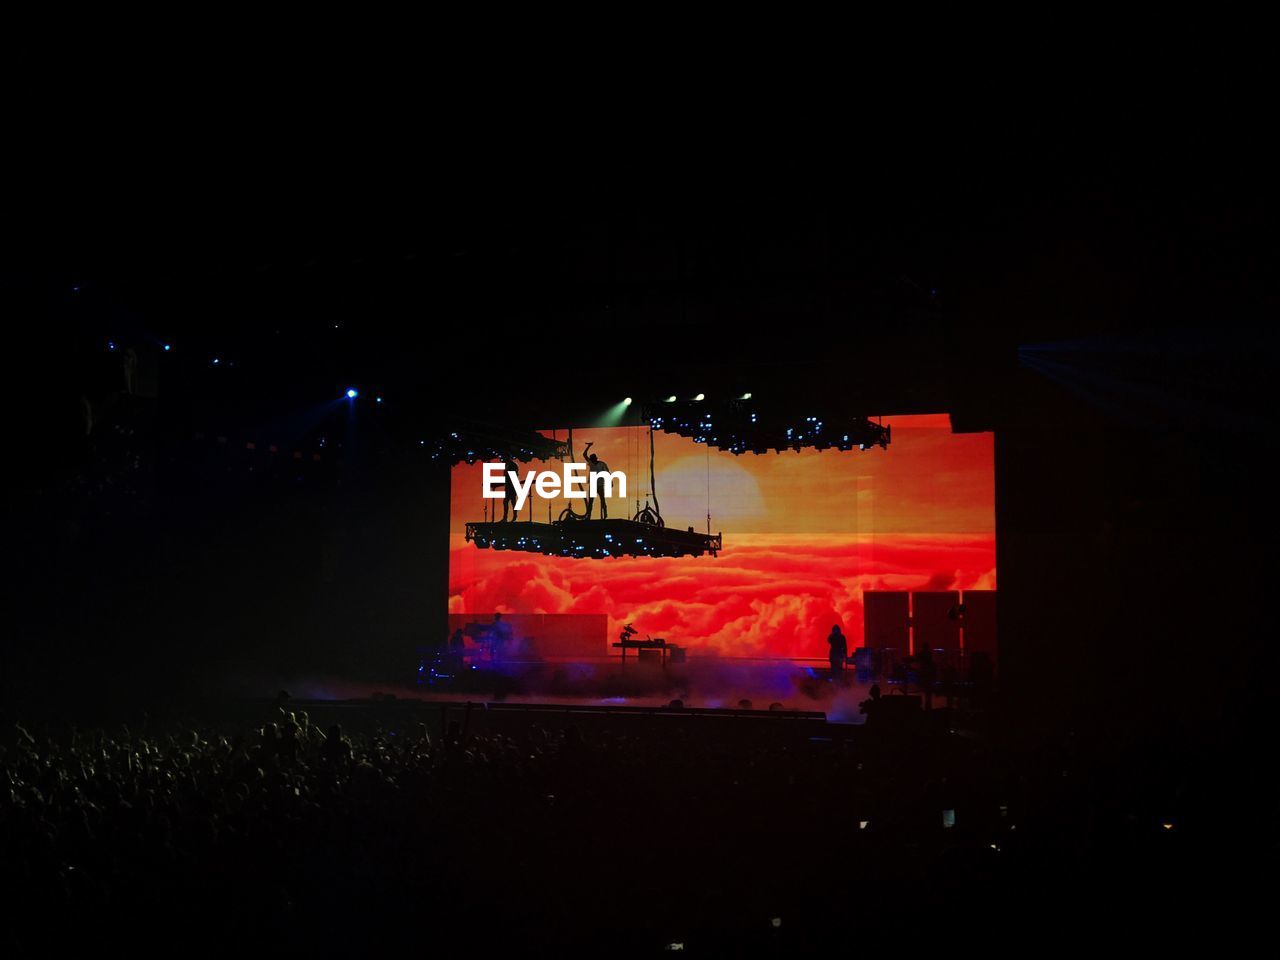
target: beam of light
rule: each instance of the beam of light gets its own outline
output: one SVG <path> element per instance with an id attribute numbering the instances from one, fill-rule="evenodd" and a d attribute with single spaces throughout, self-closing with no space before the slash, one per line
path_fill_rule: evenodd
<path id="1" fill-rule="evenodd" d="M 1228 336 L 1221 332 L 1177 328 L 1158 335 L 1096 336 L 1018 345 L 1018 353 L 1049 354 L 1143 355 L 1166 356 L 1172 354 L 1197 357 L 1208 351 L 1213 351 L 1230 344 Z"/>
<path id="2" fill-rule="evenodd" d="M 1075 364 L 1020 350 L 1019 361 L 1021 365 L 1056 383 L 1088 403 L 1105 410 L 1132 424 L 1173 419 L 1211 413 L 1219 418 L 1225 418 L 1229 412 L 1202 398 L 1193 401 L 1187 396 L 1180 396 L 1171 386 L 1116 374 L 1105 368 L 1079 357 Z"/>
<path id="3" fill-rule="evenodd" d="M 594 426 L 601 427 L 622 426 L 632 398 L 627 398 L 609 407 L 596 422 Z"/>
<path id="4" fill-rule="evenodd" d="M 282 447 L 286 445 L 296 446 L 310 442 L 317 430 L 322 429 L 326 419 L 344 411 L 349 416 L 354 417 L 358 411 L 357 405 L 343 391 L 335 395 L 330 395 L 323 401 L 293 408 L 258 425 L 261 433 L 278 438 Z"/>

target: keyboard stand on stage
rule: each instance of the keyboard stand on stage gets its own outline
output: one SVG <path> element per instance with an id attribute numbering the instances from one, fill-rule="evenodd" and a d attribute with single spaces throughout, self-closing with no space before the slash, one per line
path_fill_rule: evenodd
<path id="1" fill-rule="evenodd" d="M 665 668 L 669 654 L 673 647 L 668 645 L 665 639 L 660 638 L 645 640 L 625 640 L 613 643 L 613 648 L 621 648 L 622 652 L 621 657 L 624 668 L 627 657 L 627 649 L 640 651 L 656 649 L 660 651 L 661 666 Z"/>

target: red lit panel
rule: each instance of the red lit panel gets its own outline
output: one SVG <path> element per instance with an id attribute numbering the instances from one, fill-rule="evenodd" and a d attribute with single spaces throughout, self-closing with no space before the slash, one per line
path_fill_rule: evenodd
<path id="1" fill-rule="evenodd" d="M 867 591 L 863 593 L 864 607 L 864 646 L 876 650 L 888 648 L 905 657 L 908 653 L 909 635 L 909 596 L 908 592 L 888 591 Z"/>
<path id="2" fill-rule="evenodd" d="M 959 651 L 960 625 L 957 611 L 960 601 L 959 591 L 912 592 L 913 650 L 918 650 L 925 645 L 934 650 Z"/>
<path id="3" fill-rule="evenodd" d="M 550 660 L 604 657 L 610 652 L 607 641 L 608 617 L 604 614 L 503 614 L 503 621 L 510 626 L 512 643 L 505 652 L 506 658 L 525 660 Z M 449 614 L 449 634 L 459 629 L 466 631 L 469 624 L 492 625 L 494 614 Z M 468 638 L 466 642 L 469 648 L 475 643 L 474 639 Z"/>

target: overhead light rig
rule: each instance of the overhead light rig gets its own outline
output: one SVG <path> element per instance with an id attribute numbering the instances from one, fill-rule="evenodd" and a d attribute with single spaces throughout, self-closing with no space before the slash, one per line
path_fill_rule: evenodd
<path id="1" fill-rule="evenodd" d="M 865 450 L 875 446 L 886 449 L 891 439 L 891 428 L 864 417 L 855 417 L 816 410 L 798 414 L 792 410 L 777 412 L 748 395 L 725 401 L 706 400 L 700 395 L 692 400 L 669 399 L 646 405 L 646 412 L 653 428 L 680 435 L 736 455 L 744 453 L 762 454 L 770 451 L 811 449 Z"/>
<path id="2" fill-rule="evenodd" d="M 684 530 L 672 529 L 655 523 L 619 519 L 609 520 L 539 522 L 525 521 L 466 523 L 466 540 L 481 548 L 540 553 L 545 555 L 584 559 L 602 559 L 614 557 L 670 557 L 716 555 L 722 547 L 722 534 L 698 534 L 691 526 Z"/>
<path id="3" fill-rule="evenodd" d="M 521 462 L 533 460 L 572 459 L 568 441 L 549 438 L 538 432 L 506 428 L 460 420 L 452 420 L 432 438 L 421 440 L 420 445 L 430 448 L 430 459 L 450 465 L 461 463 L 471 464 L 509 458 Z"/>

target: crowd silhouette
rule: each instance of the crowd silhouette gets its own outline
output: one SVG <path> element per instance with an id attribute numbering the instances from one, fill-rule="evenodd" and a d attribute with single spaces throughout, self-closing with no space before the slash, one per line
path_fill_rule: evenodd
<path id="1" fill-rule="evenodd" d="M 904 742 L 867 730 L 847 740 L 796 736 L 780 721 L 630 721 L 619 726 L 522 720 L 507 731 L 468 732 L 470 724 L 404 712 L 360 732 L 317 723 L 286 706 L 269 710 L 260 726 L 217 723 L 84 729 L 7 725 L 0 754 L 0 876 L 11 917 L 0 950 L 12 957 L 47 954 L 51 943 L 81 936 L 97 943 L 287 946 L 327 952 L 468 936 L 480 948 L 540 943 L 640 953 L 685 940 L 726 950 L 801 949 L 859 936 L 891 938 L 910 915 L 958 926 L 996 910 L 1031 915 L 1064 890 L 1124 886 L 1140 874 L 1152 897 L 1171 895 L 1159 879 L 1196 833 L 1197 790 L 1171 766 L 1098 771 L 1078 765 L 1071 742 L 1027 756 L 1010 756 L 980 738 L 932 734 Z M 41 909 L 49 906 L 75 924 L 50 924 Z"/>

